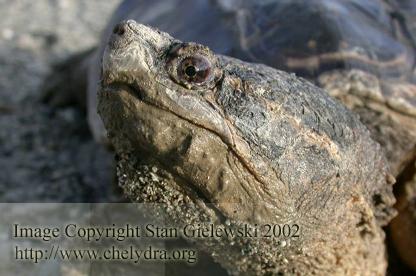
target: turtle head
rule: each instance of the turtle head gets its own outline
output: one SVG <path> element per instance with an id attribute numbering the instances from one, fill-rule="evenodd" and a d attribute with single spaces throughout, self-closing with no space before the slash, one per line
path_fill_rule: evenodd
<path id="1" fill-rule="evenodd" d="M 367 183 L 368 175 L 381 171 L 373 182 L 382 187 L 385 183 L 385 163 L 377 147 L 370 138 L 368 132 L 355 116 L 317 87 L 299 78 L 263 65 L 246 63 L 228 57 L 216 55 L 205 46 L 193 43 L 183 43 L 160 31 L 131 21 L 125 21 L 116 26 L 104 53 L 102 64 L 102 81 L 98 99 L 98 109 L 110 138 L 118 153 L 126 152 L 165 169 L 194 193 L 191 199 L 198 198 L 213 204 L 226 218 L 257 223 L 290 221 L 299 216 L 305 216 L 304 222 L 317 220 L 309 205 L 295 205 L 306 195 L 313 199 L 317 195 L 332 199 L 326 203 L 325 214 L 319 204 L 314 204 L 320 220 L 327 221 L 341 201 L 329 187 L 340 187 L 336 192 L 343 195 L 346 202 L 351 199 L 350 190 L 361 191 L 367 184 L 371 193 L 377 193 L 378 186 Z M 389 186 L 387 196 L 377 205 L 391 204 Z M 375 163 L 380 168 L 370 170 Z M 351 173 L 351 168 L 358 168 L 355 173 Z"/>
<path id="2" fill-rule="evenodd" d="M 176 117 L 176 121 L 184 121 L 195 125 L 194 129 L 215 129 L 215 132 L 224 135 L 224 125 L 220 123 L 224 119 L 214 109 L 210 100 L 222 76 L 222 72 L 217 57 L 207 47 L 193 43 L 183 43 L 156 29 L 129 20 L 120 23 L 115 28 L 104 53 L 102 64 L 102 90 L 120 93 L 106 93 L 114 97 L 109 101 L 103 97 L 100 105 L 121 103 L 122 108 L 117 107 L 110 112 L 102 112 L 103 118 L 110 114 L 111 118 L 122 116 L 127 120 L 127 113 L 136 115 L 128 125 L 129 131 L 125 129 L 118 129 L 124 133 L 136 129 L 140 133 L 135 133 L 135 137 L 141 137 L 147 141 L 140 141 L 150 152 L 160 154 L 170 152 L 183 141 L 174 141 L 176 137 L 186 135 L 177 133 L 182 126 L 168 120 L 167 117 Z M 113 128 L 108 124 L 110 132 Z"/>
<path id="3" fill-rule="evenodd" d="M 216 55 L 205 46 L 194 43 L 183 43 L 160 31 L 129 20 L 118 24 L 115 28 L 104 53 L 102 63 L 102 77 L 98 100 L 98 110 L 106 128 L 110 139 L 118 152 L 134 151 L 138 155 L 164 167 L 188 183 L 197 194 L 203 197 L 205 202 L 215 203 L 222 213 L 241 219 L 246 219 L 253 214 L 257 203 L 261 201 L 253 184 L 251 188 L 242 187 L 241 182 L 255 181 L 253 171 L 244 166 L 244 156 L 250 156 L 249 152 L 244 153 L 244 148 L 235 149 L 238 138 L 233 125 L 225 119 L 223 107 L 217 103 L 215 95 L 227 86 L 232 85 L 230 81 L 224 82 L 224 72 L 221 57 Z M 236 205 L 241 210 L 236 211 Z"/>

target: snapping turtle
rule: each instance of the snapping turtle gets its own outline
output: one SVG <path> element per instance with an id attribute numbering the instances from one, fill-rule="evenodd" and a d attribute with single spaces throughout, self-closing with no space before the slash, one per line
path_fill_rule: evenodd
<path id="1" fill-rule="evenodd" d="M 236 229 L 243 224 L 256 225 L 288 225 L 300 229 L 299 238 L 251 239 L 247 237 L 231 240 L 210 238 L 200 241 L 204 250 L 214 253 L 216 260 L 231 272 L 261 275 L 268 273 L 382 275 L 385 269 L 382 226 L 391 219 L 394 199 L 391 190 L 391 177 L 379 145 L 372 140 L 368 131 L 355 115 L 320 89 L 307 81 L 265 65 L 248 63 L 225 56 L 217 55 L 201 44 L 181 42 L 162 32 L 129 20 L 116 26 L 103 55 L 101 88 L 99 94 L 98 110 L 108 131 L 108 136 L 120 158 L 119 175 L 124 189 L 135 200 L 167 204 L 168 217 L 180 225 L 198 224 L 206 221 L 221 228 L 227 223 Z M 159 168 L 158 178 L 166 183 L 141 182 L 136 172 L 142 171 L 143 165 Z"/>
<path id="2" fill-rule="evenodd" d="M 410 171 L 415 160 L 416 146 L 415 91 L 414 80 L 415 18 L 416 4 L 410 1 L 330 1 L 326 0 L 298 1 L 199 0 L 201 1 L 124 1 L 109 24 L 105 37 L 109 36 L 113 26 L 121 20 L 130 18 L 159 28 L 184 41 L 194 41 L 210 47 L 215 53 L 236 57 L 245 61 L 261 63 L 305 77 L 319 85 L 359 115 L 361 120 L 370 130 L 372 137 L 383 146 L 380 151 L 370 146 L 362 151 L 367 155 L 385 153 L 393 175 L 400 178 L 402 171 Z M 240 128 L 240 132 L 233 133 L 240 139 L 250 138 L 247 148 L 264 145 L 268 160 L 261 162 L 258 158 L 261 150 L 250 156 L 239 157 L 248 171 L 257 176 L 260 184 L 275 177 L 268 166 L 283 155 L 284 147 L 272 139 L 260 140 L 248 127 L 256 127 L 264 121 L 268 113 L 254 103 L 261 99 L 241 96 L 242 100 L 236 99 L 238 105 L 252 104 L 254 109 L 239 122 L 243 126 L 238 126 L 236 121 L 231 122 L 232 126 Z M 100 67 L 99 61 L 106 45 L 102 44 L 90 66 L 89 83 L 89 106 L 95 106 L 96 92 Z M 241 93 L 245 96 L 246 89 L 254 91 L 266 83 L 273 87 L 266 79 L 279 78 L 276 73 L 253 65 L 244 64 L 240 67 L 257 67 L 253 71 L 265 71 L 264 77 L 241 83 Z M 96 138 L 104 137 L 104 130 L 94 108 L 89 108 L 90 123 Z M 310 160 L 287 159 L 288 163 L 301 169 L 307 162 L 320 164 L 312 152 Z M 373 193 L 372 201 L 380 206 L 392 204 L 385 193 Z M 319 133 L 327 122 L 318 109 L 315 115 L 316 128 L 311 128 Z M 296 136 L 289 124 L 282 137 L 289 140 Z M 183 173 L 199 160 L 183 162 Z M 297 87 L 294 78 L 290 91 L 298 89 L 309 90 L 301 85 Z M 381 166 L 375 166 L 376 157 L 371 164 L 364 165 L 363 161 L 358 162 L 362 166 L 377 167 L 379 172 Z M 335 134 L 338 121 L 329 115 Z M 380 221 L 388 222 L 389 214 L 383 219 L 382 212 L 377 212 Z M 153 139 L 162 147 L 165 137 Z M 119 24 L 115 31 L 120 35 L 123 31 Z M 250 213 L 250 206 L 241 208 L 245 213 Z M 325 149 L 325 143 L 317 147 L 317 151 Z M 195 139 L 188 138 L 191 149 Z M 302 110 L 302 101 L 298 100 L 298 108 Z M 212 193 L 217 187 L 208 185 Z M 258 83 L 262 83 L 255 89 L 250 87 Z M 299 172 L 299 181 L 304 176 Z M 132 87 L 124 87 L 129 92 Z M 129 101 L 129 107 L 135 106 Z M 313 173 L 307 169 L 303 172 Z M 388 182 L 394 181 L 390 176 Z"/>

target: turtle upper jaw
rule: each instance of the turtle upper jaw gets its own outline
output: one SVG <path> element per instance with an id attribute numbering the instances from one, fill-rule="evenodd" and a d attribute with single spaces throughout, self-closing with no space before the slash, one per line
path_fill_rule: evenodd
<path id="1" fill-rule="evenodd" d="M 137 23 L 133 20 L 128 20 L 120 23 L 115 27 L 106 47 L 102 59 L 102 69 L 103 83 L 108 84 L 116 81 L 132 83 L 136 76 L 153 70 L 156 68 L 162 52 L 171 45 L 173 38 L 167 34 L 159 31 L 147 26 Z"/>

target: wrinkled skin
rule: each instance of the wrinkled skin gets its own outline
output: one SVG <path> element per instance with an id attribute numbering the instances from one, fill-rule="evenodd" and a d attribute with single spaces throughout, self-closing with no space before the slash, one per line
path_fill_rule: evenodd
<path id="1" fill-rule="evenodd" d="M 278 273 L 361 275 L 383 275 L 386 268 L 383 243 L 384 235 L 380 227 L 388 223 L 394 213 L 391 207 L 394 202 L 391 189 L 394 178 L 388 173 L 385 159 L 378 145 L 371 139 L 368 131 L 354 114 L 328 96 L 325 92 L 304 80 L 263 65 L 246 63 L 224 56 L 216 55 L 204 46 L 175 40 L 167 34 L 131 21 L 117 25 L 103 56 L 101 85 L 98 108 L 111 141 L 121 159 L 119 169 L 120 182 L 132 200 L 189 205 L 190 211 L 167 208 L 168 217 L 180 224 L 194 223 L 199 217 L 221 226 L 225 219 L 233 224 L 298 223 L 301 230 L 300 238 L 292 241 L 288 247 L 276 249 L 280 241 L 202 241 L 200 246 L 232 273 L 251 274 Z M 184 79 L 179 68 L 186 57 L 201 57 L 211 65 L 208 77 L 198 83 Z M 148 174 L 142 167 L 153 166 L 159 169 L 156 183 L 137 180 L 137 174 Z M 255 249 L 251 254 L 240 254 L 243 243 Z M 151 197 L 146 196 L 145 189 L 153 191 Z"/>

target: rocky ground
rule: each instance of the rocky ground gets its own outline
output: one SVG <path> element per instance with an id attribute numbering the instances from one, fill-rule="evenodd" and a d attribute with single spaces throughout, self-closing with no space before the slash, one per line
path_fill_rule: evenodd
<path id="1" fill-rule="evenodd" d="M 88 49 L 97 43 L 101 30 L 119 1 L 77 0 L 20 0 L 16 1 L 0 0 L 0 149 L 0 202 L 41 202 L 45 201 L 60 202 L 104 201 L 113 200 L 113 186 L 109 185 L 112 171 L 112 156 L 101 146 L 96 144 L 92 139 L 82 110 L 74 106 L 56 110 L 40 102 L 41 88 L 42 84 L 52 69 L 52 65 L 74 54 Z"/>

